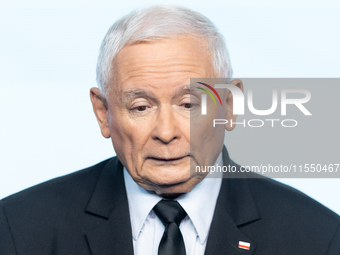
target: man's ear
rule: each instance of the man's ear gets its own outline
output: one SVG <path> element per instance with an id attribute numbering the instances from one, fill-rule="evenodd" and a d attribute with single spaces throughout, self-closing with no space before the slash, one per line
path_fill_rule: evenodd
<path id="1" fill-rule="evenodd" d="M 90 96 L 93 107 L 93 110 L 97 119 L 99 125 L 101 130 L 102 135 L 106 138 L 110 138 L 111 137 L 107 117 L 107 111 L 108 111 L 106 99 L 102 97 L 98 88 L 94 87 L 90 89 Z"/>
<path id="2" fill-rule="evenodd" d="M 224 99 L 225 97 L 225 106 L 224 104 L 225 110 L 225 117 L 228 121 L 228 122 L 225 127 L 227 129 L 225 130 L 231 131 L 235 128 L 235 124 L 234 123 L 236 122 L 237 115 L 233 115 L 233 96 L 230 90 L 226 89 L 225 94 L 226 92 Z M 241 80 L 237 79 L 230 81 L 229 84 L 232 85 L 233 85 L 239 88 L 243 93 L 243 84 Z M 233 124 L 234 125 L 231 125 L 231 121 Z"/>

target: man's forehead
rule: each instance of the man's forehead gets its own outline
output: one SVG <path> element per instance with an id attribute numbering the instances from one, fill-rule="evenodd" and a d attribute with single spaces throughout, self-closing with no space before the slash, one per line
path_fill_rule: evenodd
<path id="1" fill-rule="evenodd" d="M 111 86 L 122 99 L 125 97 L 135 97 L 142 94 L 146 96 L 148 91 L 156 92 L 165 89 L 172 93 L 181 93 L 184 91 L 190 92 L 190 78 L 197 78 L 208 77 L 213 74 L 212 62 L 207 51 L 206 45 L 198 44 L 199 39 L 185 36 L 151 42 L 138 43 L 125 46 L 118 54 L 114 60 L 112 73 Z M 162 91 L 163 94 L 167 92 Z"/>
<path id="2" fill-rule="evenodd" d="M 162 67 L 162 65 L 171 64 L 170 61 L 176 64 L 179 62 L 188 60 L 193 62 L 193 65 L 201 59 L 204 60 L 211 55 L 208 54 L 208 44 L 206 40 L 200 38 L 189 36 L 179 36 L 174 38 L 162 39 L 150 42 L 140 42 L 126 45 L 122 48 L 113 61 L 114 68 L 119 70 L 117 71 L 124 71 L 127 69 L 131 70 L 150 66 L 152 68 Z M 162 63 L 163 59 L 167 61 Z"/>

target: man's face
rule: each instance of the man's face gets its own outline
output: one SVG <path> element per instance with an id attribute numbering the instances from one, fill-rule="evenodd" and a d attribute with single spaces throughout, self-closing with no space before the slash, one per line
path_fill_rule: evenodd
<path id="1" fill-rule="evenodd" d="M 190 142 L 190 114 L 193 108 L 189 90 L 190 78 L 205 78 L 214 77 L 210 57 L 207 51 L 207 43 L 203 40 L 187 36 L 181 36 L 173 39 L 162 40 L 154 42 L 144 42 L 126 46 L 119 52 L 114 61 L 115 71 L 112 76 L 108 97 L 107 111 L 101 106 L 101 113 L 105 112 L 106 117 L 95 111 L 104 137 L 111 137 L 113 145 L 119 159 L 127 169 L 134 181 L 144 188 L 165 196 L 188 192 L 205 177 L 205 174 L 190 175 L 190 167 L 197 165 L 212 165 L 220 152 L 223 143 L 224 127 L 209 133 L 206 128 L 212 128 L 212 121 L 200 127 L 204 134 L 196 145 Z M 222 144 L 220 146 L 213 146 L 214 141 Z M 193 146 L 199 147 L 196 154 Z"/>

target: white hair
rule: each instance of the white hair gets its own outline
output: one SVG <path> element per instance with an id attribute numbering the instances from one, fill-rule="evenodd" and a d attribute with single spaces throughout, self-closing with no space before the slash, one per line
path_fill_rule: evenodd
<path id="1" fill-rule="evenodd" d="M 190 35 L 204 39 L 208 42 L 208 50 L 211 54 L 214 73 L 218 78 L 232 78 L 232 70 L 229 55 L 223 35 L 219 33 L 215 25 L 203 15 L 187 8 L 170 6 L 154 6 L 148 8 L 132 12 L 118 20 L 111 26 L 103 40 L 100 49 L 97 66 L 97 81 L 101 94 L 105 97 L 108 90 L 109 83 L 114 67 L 113 61 L 117 54 L 125 45 L 145 41 L 152 41 L 175 37 L 181 35 Z"/>

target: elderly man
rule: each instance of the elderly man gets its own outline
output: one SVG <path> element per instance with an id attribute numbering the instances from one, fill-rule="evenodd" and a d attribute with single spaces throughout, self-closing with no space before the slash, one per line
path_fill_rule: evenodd
<path id="1" fill-rule="evenodd" d="M 117 156 L 80 171 L 39 185 L 2 200 L 0 206 L 0 255 L 19 254 L 82 254 L 107 255 L 120 254 L 154 255 L 253 254 L 340 254 L 340 219 L 336 214 L 299 192 L 267 178 L 206 178 L 207 172 L 189 171 L 197 166 L 221 165 L 238 167 L 229 157 L 223 143 L 225 129 L 232 130 L 232 126 L 227 125 L 212 130 L 210 121 L 201 121 L 200 129 L 191 133 L 190 126 L 199 107 L 190 87 L 190 78 L 204 78 L 231 77 L 232 73 L 227 50 L 222 36 L 208 19 L 200 14 L 184 8 L 172 7 L 154 7 L 129 14 L 116 22 L 109 30 L 102 43 L 97 68 L 98 88 L 91 88 L 90 95 L 94 110 L 103 136 L 111 139 Z M 233 113 L 232 94 L 226 90 L 221 95 L 221 108 L 212 115 L 235 121 Z M 231 80 L 229 84 L 243 89 L 241 80 Z"/>

